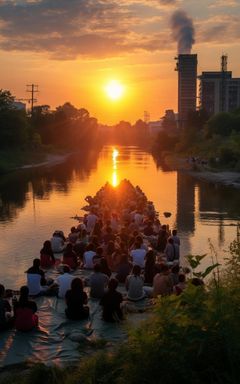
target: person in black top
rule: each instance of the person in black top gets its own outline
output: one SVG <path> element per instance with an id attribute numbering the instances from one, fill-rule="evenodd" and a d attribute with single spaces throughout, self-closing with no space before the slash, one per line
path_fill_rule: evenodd
<path id="1" fill-rule="evenodd" d="M 155 261 L 155 255 L 153 250 L 149 250 L 146 255 L 145 257 L 145 261 L 144 278 L 144 283 L 151 286 L 153 283 L 153 279 L 157 272 L 157 269 Z"/>
<path id="2" fill-rule="evenodd" d="M 132 263 L 129 262 L 128 258 L 128 254 L 124 253 L 123 253 L 120 261 L 116 269 L 117 274 L 116 275 L 116 279 L 121 283 L 125 283 L 126 278 L 130 273 L 132 269 Z"/>
<path id="3" fill-rule="evenodd" d="M 123 299 L 122 295 L 120 292 L 116 291 L 118 284 L 118 280 L 112 277 L 109 281 L 108 286 L 108 290 L 101 299 L 100 304 L 103 308 L 103 319 L 108 322 L 116 322 L 123 319 L 123 314 L 120 305 L 122 303 Z"/>
<path id="4" fill-rule="evenodd" d="M 67 306 L 65 310 L 66 315 L 69 319 L 74 320 L 81 320 L 87 318 L 89 315 L 89 307 L 85 305 L 87 304 L 88 300 L 86 292 L 84 292 L 83 287 L 83 283 L 81 279 L 76 277 L 72 281 L 71 285 L 71 289 L 66 292 L 65 299 Z"/>

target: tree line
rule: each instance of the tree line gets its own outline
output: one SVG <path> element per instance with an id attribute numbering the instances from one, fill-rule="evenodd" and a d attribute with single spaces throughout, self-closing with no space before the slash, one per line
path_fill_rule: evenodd
<path id="1" fill-rule="evenodd" d="M 56 108 L 53 112 L 48 105 L 35 106 L 30 116 L 24 109 L 18 109 L 15 103 L 15 99 L 8 90 L 0 90 L 0 148 L 12 148 L 17 147 L 23 149 L 27 147 L 35 148 L 41 145 L 50 145 L 67 148 L 77 148 L 83 145 L 89 144 L 96 140 L 98 131 L 98 123 L 96 118 L 90 116 L 89 112 L 83 108 L 78 109 L 68 102 Z"/>
<path id="2" fill-rule="evenodd" d="M 140 119 L 133 125 L 126 121 L 121 121 L 117 124 L 108 128 L 107 130 L 102 129 L 100 133 L 100 126 L 97 119 L 91 116 L 88 110 L 84 108 L 76 108 L 69 101 L 59 106 L 54 110 L 51 110 L 49 105 L 40 105 L 34 107 L 30 115 L 23 109 L 18 109 L 16 105 L 14 96 L 7 90 L 0 90 L 0 149 L 13 148 L 23 149 L 26 148 L 36 148 L 49 145 L 54 147 L 78 149 L 98 143 L 133 144 L 147 144 L 149 135 L 148 132 L 148 125 Z"/>
<path id="3" fill-rule="evenodd" d="M 231 112 L 222 112 L 212 116 L 210 116 L 203 110 L 194 111 L 189 113 L 187 120 L 183 129 L 174 134 L 169 134 L 167 130 L 159 133 L 153 145 L 152 150 L 154 154 L 160 154 L 165 151 L 192 156 L 200 156 L 207 159 L 210 165 L 217 167 L 240 171 L 240 108 L 239 108 Z"/>

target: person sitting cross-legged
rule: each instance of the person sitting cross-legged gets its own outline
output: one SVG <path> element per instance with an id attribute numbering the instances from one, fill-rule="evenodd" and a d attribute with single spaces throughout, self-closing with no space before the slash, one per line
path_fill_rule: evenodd
<path id="1" fill-rule="evenodd" d="M 89 317 L 89 307 L 86 305 L 88 301 L 88 298 L 86 292 L 84 292 L 82 280 L 77 277 L 72 280 L 71 287 L 71 289 L 66 292 L 65 299 L 67 306 L 65 310 L 66 317 L 72 320 L 81 320 Z"/>
<path id="2" fill-rule="evenodd" d="M 20 296 L 18 301 L 14 303 L 14 304 L 15 326 L 17 330 L 24 331 L 29 331 L 38 326 L 38 317 L 36 314 L 37 310 L 37 306 L 35 302 L 29 299 L 28 294 L 29 296 L 29 288 L 26 286 L 22 286 L 20 289 Z"/>
<path id="3" fill-rule="evenodd" d="M 115 322 L 123 319 L 123 314 L 120 306 L 123 300 L 122 294 L 121 293 L 117 291 L 118 281 L 117 279 L 113 278 L 112 277 L 109 281 L 108 286 L 108 290 L 104 295 L 100 301 L 100 304 L 103 308 L 103 320 L 107 321 L 108 322 Z"/>

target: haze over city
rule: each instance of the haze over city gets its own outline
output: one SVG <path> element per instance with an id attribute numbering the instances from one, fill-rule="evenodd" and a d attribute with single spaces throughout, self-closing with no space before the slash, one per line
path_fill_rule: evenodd
<path id="1" fill-rule="evenodd" d="M 68 100 L 77 107 L 84 107 L 101 122 L 111 124 L 123 119 L 132 122 L 139 118 L 143 118 L 143 111 L 147 110 L 150 114 L 151 120 L 157 119 L 164 114 L 165 109 L 171 108 L 177 111 L 177 74 L 174 70 L 175 64 L 174 59 L 182 43 L 184 49 L 198 54 L 198 73 L 210 70 L 220 70 L 220 55 L 227 52 L 229 59 L 229 65 L 236 76 L 240 75 L 238 60 L 240 29 L 240 2 L 236 0 L 223 1 L 219 0 L 188 1 L 174 0 L 86 0 L 82 1 L 72 0 L 4 1 L 0 1 L 0 34 L 1 88 L 8 89 L 18 98 L 26 98 L 26 84 L 39 84 L 38 104 L 49 104 L 52 109 Z"/>

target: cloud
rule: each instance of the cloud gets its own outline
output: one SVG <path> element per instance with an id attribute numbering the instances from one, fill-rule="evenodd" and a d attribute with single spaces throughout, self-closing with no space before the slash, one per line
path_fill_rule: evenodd
<path id="1" fill-rule="evenodd" d="M 197 41 L 200 43 L 209 43 L 222 45 L 226 45 L 230 44 L 239 43 L 240 35 L 240 15 L 225 15 L 215 16 L 208 19 L 204 21 L 198 22 L 197 27 Z"/>
<path id="2" fill-rule="evenodd" d="M 238 1 L 239 0 L 228 0 L 226 3 L 226 0 L 216 0 L 211 4 L 210 3 L 209 8 L 220 8 L 239 7 L 240 5 Z"/>
<path id="3" fill-rule="evenodd" d="M 81 55 L 93 57 L 108 57 L 140 49 L 147 50 L 163 49 L 167 46 L 166 39 L 161 35 L 158 42 L 158 34 L 153 33 L 149 36 L 140 32 L 134 42 L 132 37 L 134 33 L 134 27 L 138 25 L 143 27 L 145 23 L 155 22 L 152 15 L 138 17 L 130 6 L 138 3 L 145 6 L 155 7 L 161 4 L 165 6 L 175 4 L 177 0 L 70 0 L 0 0 L 0 49 L 8 51 L 16 50 L 48 53 L 51 58 L 64 59 L 74 59 Z M 156 15 L 160 31 L 160 15 Z"/>
<path id="4" fill-rule="evenodd" d="M 42 53 L 53 59 L 64 60 L 73 60 L 80 56 L 94 58 L 114 57 L 141 51 L 152 52 L 173 50 L 176 44 L 172 41 L 170 28 L 167 24 L 170 17 L 177 7 L 184 0 L 0 0 L 0 49 L 7 51 L 28 51 Z M 208 42 L 213 41 L 219 44 L 223 41 L 239 38 L 239 17 L 228 15 L 228 19 L 222 15 L 218 19 L 214 18 L 202 22 L 196 21 L 197 42 Z M 189 27 L 191 30 L 191 20 L 187 17 L 190 21 Z M 218 5 L 223 0 L 218 0 Z M 230 0 L 232 4 L 236 0 Z"/>

